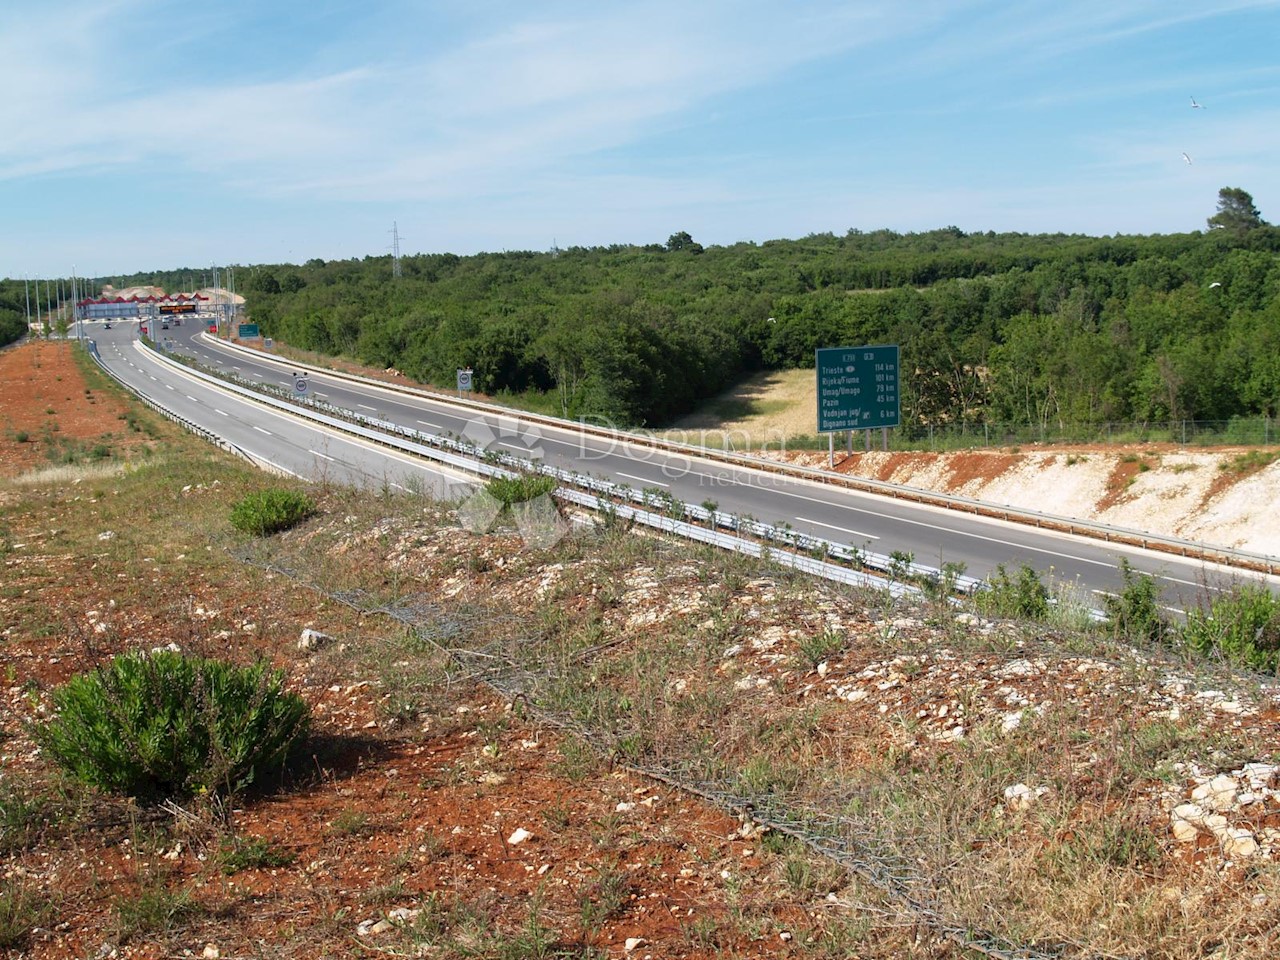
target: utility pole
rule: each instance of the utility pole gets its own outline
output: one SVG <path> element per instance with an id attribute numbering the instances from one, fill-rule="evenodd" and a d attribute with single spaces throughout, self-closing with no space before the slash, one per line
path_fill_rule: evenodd
<path id="1" fill-rule="evenodd" d="M 400 240 L 397 223 L 393 220 L 393 261 L 392 268 L 393 278 L 398 278 L 402 276 L 400 257 Z"/>
<path id="2" fill-rule="evenodd" d="M 29 277 L 24 273 L 24 291 L 26 302 L 26 320 L 29 328 L 30 327 L 31 305 L 29 285 Z"/>

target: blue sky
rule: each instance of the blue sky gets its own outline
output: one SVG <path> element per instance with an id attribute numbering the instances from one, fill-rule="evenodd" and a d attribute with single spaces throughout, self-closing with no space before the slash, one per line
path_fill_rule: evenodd
<path id="1" fill-rule="evenodd" d="M 680 229 L 707 245 L 862 229 L 1125 233 L 1202 230 L 1223 185 L 1247 189 L 1267 220 L 1280 220 L 1280 0 L 1097 0 L 1005 2 L 1001 0 L 649 0 L 645 3 L 481 0 L 230 0 L 206 4 L 177 0 L 2 0 L 0 21 L 0 276 L 102 275 L 230 263 L 293 262 L 386 254 L 397 222 L 404 254 L 661 242 Z"/>

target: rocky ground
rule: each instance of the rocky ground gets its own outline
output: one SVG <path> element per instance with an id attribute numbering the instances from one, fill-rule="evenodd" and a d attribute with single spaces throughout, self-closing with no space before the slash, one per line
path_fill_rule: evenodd
<path id="1" fill-rule="evenodd" d="M 1280 695 L 1271 681 L 1057 625 L 1028 626 L 816 585 L 779 570 L 588 523 L 556 547 L 531 550 L 511 527 L 475 538 L 447 508 L 315 490 L 322 512 L 305 526 L 266 542 L 244 542 L 225 522 L 232 502 L 266 482 L 85 377 L 61 344 L 0 352 L 0 559 L 0 954 L 40 957 L 298 956 L 687 957 L 965 956 L 974 946 L 1070 956 L 1271 957 L 1280 949 Z M 271 659 L 312 706 L 316 728 L 301 762 L 230 809 L 194 802 L 163 811 L 86 793 L 51 770 L 31 738 L 56 684 L 120 651 L 171 645 L 212 656 Z"/>

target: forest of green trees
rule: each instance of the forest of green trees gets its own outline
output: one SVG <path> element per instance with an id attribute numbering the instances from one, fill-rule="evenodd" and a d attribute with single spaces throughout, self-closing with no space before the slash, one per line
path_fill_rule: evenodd
<path id="1" fill-rule="evenodd" d="M 27 330 L 24 289 L 22 281 L 0 280 L 0 347 L 9 344 L 23 336 Z"/>
<path id="2" fill-rule="evenodd" d="M 478 390 L 565 415 L 602 417 L 624 425 L 662 426 L 755 370 L 812 366 L 816 347 L 892 343 L 902 346 L 902 422 L 908 431 L 938 424 L 998 422 L 1033 425 L 1276 416 L 1280 397 L 1280 229 L 1265 224 L 1245 191 L 1225 187 L 1206 231 L 1187 234 L 1103 237 L 962 232 L 955 227 L 906 235 L 885 230 L 704 247 L 682 231 L 661 244 L 401 258 L 401 277 L 393 278 L 389 256 L 236 268 L 237 288 L 265 334 L 298 347 L 394 368 L 419 381 L 450 386 L 457 367 L 471 366 Z M 116 278 L 116 284 L 153 283 L 171 286 L 190 271 Z"/>

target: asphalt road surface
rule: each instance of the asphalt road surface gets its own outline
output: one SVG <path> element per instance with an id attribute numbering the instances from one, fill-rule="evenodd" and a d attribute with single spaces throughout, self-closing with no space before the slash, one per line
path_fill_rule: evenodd
<path id="1" fill-rule="evenodd" d="M 1196 605 L 1205 594 L 1257 576 L 1199 561 L 835 487 L 579 432 L 569 424 L 562 428 L 522 421 L 516 416 L 481 415 L 442 399 L 429 399 L 377 386 L 357 383 L 271 357 L 247 354 L 200 335 L 205 326 L 188 318 L 180 327 L 153 331 L 166 349 L 191 355 L 206 368 L 293 391 L 297 374 L 306 373 L 307 395 L 356 413 L 436 435 L 461 437 L 492 450 L 512 453 L 643 489 L 661 490 L 686 503 L 716 502 L 719 511 L 748 516 L 882 554 L 909 553 L 923 564 L 962 563 L 969 576 L 985 577 L 1002 564 L 1013 573 L 1026 563 L 1054 582 L 1075 582 L 1096 607 L 1101 595 L 1121 590 L 1120 559 L 1158 579 L 1166 605 L 1174 611 Z M 186 389 L 191 381 L 179 374 L 165 373 L 136 346 L 137 323 L 116 321 L 109 332 L 90 322 L 87 334 L 98 341 L 103 360 L 124 379 L 182 414 L 240 445 L 254 441 L 257 430 L 278 439 L 265 447 L 275 462 L 302 476 L 316 476 L 316 471 L 338 479 L 354 473 L 359 483 L 393 476 L 400 487 L 410 460 L 369 462 L 347 448 L 364 446 L 312 430 L 285 431 L 281 421 L 294 421 L 252 403 L 219 398 L 215 389 Z M 453 491 L 460 477 L 437 470 L 436 480 L 423 479 L 434 468 L 422 467 L 409 484 Z M 1265 580 L 1275 589 L 1280 580 L 1271 576 Z"/>

